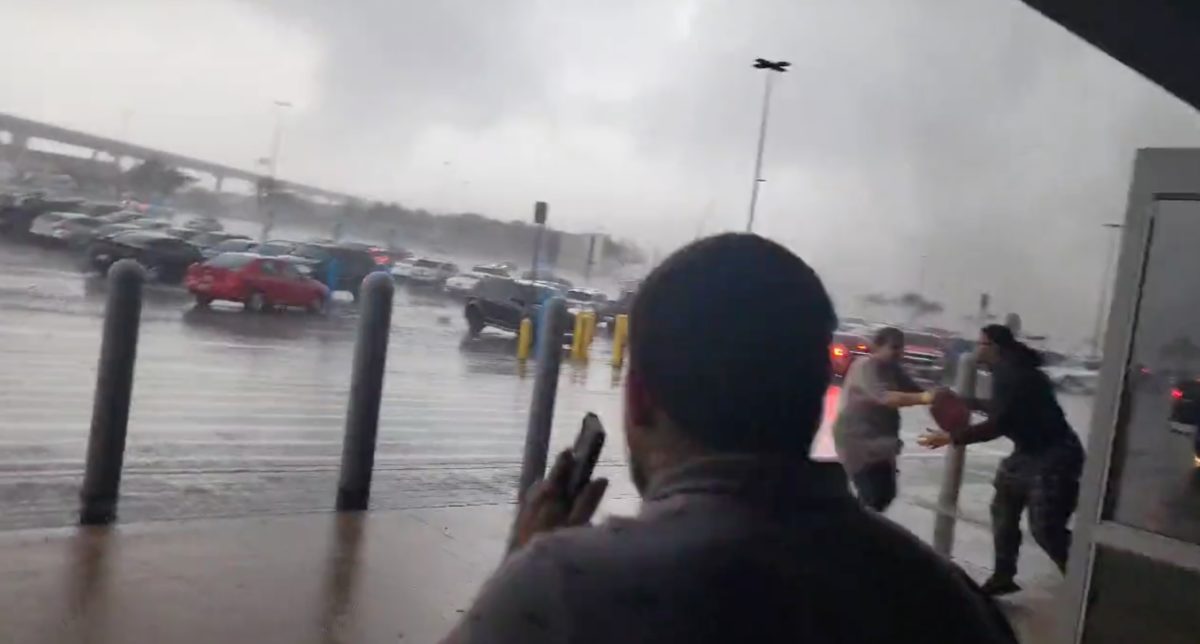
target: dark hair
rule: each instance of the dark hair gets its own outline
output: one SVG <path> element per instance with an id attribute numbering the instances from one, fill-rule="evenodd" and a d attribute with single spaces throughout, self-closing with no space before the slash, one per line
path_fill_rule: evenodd
<path id="1" fill-rule="evenodd" d="M 652 401 L 691 438 L 714 451 L 747 453 L 788 451 L 806 459 L 810 443 L 819 425 L 824 398 L 831 378 L 829 347 L 836 321 L 832 304 L 819 277 L 806 263 L 781 245 L 756 235 L 730 233 L 699 240 L 672 254 L 645 279 L 631 308 L 630 367 L 638 373 Z"/>
<path id="2" fill-rule="evenodd" d="M 1009 327 L 997 324 L 992 324 L 984 327 L 980 330 L 1005 356 L 1014 361 L 1028 366 L 1039 367 L 1042 363 L 1041 354 L 1017 339 Z"/>
<path id="3" fill-rule="evenodd" d="M 903 331 L 894 327 L 885 327 L 878 330 L 873 337 L 873 345 L 880 346 L 903 347 L 905 343 L 905 337 Z"/>

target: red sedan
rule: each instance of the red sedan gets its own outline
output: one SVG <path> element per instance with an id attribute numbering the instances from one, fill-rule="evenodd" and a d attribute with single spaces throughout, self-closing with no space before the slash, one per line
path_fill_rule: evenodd
<path id="1" fill-rule="evenodd" d="M 285 260 L 246 253 L 224 253 L 201 264 L 193 264 L 187 271 L 184 284 L 194 296 L 198 306 L 204 307 L 216 300 L 239 302 L 249 311 L 262 312 L 281 307 L 301 307 L 318 314 L 324 310 L 328 295 L 327 286 L 304 275 L 291 263 Z"/>

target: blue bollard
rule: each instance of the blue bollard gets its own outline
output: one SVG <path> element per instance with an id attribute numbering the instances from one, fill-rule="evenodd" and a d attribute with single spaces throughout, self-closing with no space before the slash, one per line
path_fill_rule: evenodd
<path id="1" fill-rule="evenodd" d="M 522 501 L 526 492 L 531 485 L 544 477 L 547 461 L 550 435 L 562 356 L 562 348 L 567 313 L 565 300 L 558 296 L 545 301 L 542 306 L 541 321 L 537 335 L 537 359 L 535 380 L 530 410 L 517 498 Z"/>

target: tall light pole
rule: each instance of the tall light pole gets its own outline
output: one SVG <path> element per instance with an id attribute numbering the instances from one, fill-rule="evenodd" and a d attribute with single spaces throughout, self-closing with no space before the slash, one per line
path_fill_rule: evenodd
<path id="1" fill-rule="evenodd" d="M 752 67 L 766 71 L 764 93 L 753 180 L 746 232 L 752 232 L 759 189 L 760 184 L 763 180 L 761 176 L 762 162 L 768 121 L 770 100 L 772 88 L 773 72 L 781 73 L 786 72 L 791 63 L 787 61 L 769 61 L 762 58 L 757 58 Z"/>
<path id="2" fill-rule="evenodd" d="M 1100 355 L 1105 312 L 1111 286 L 1112 274 L 1117 257 L 1117 252 L 1119 247 L 1120 233 L 1112 234 L 1103 273 L 1103 277 L 1099 294 L 1095 321 L 1094 332 L 1092 339 L 1092 356 L 1096 357 Z M 1123 224 L 1113 223 L 1104 223 L 1101 228 L 1112 231 L 1119 231 L 1123 228 Z"/>
<path id="3" fill-rule="evenodd" d="M 280 100 L 274 100 L 275 112 L 275 124 L 272 139 L 270 155 L 268 159 L 268 170 L 270 178 L 275 178 L 276 174 L 278 158 L 282 141 L 283 127 L 283 120 L 284 110 L 292 107 L 291 102 Z"/>

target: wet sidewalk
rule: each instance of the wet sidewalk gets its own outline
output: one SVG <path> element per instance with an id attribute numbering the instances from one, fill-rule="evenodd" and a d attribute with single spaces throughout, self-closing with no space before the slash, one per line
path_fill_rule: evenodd
<path id="1" fill-rule="evenodd" d="M 0 643 L 249 642 L 269 643 L 400 642 L 436 642 L 451 627 L 498 561 L 512 511 L 512 505 L 477 506 L 343 514 L 322 514 L 126 525 L 117 528 L 15 532 L 0 536 Z M 1058 582 L 1047 559 L 1033 546 L 1023 551 L 1022 582 L 1029 589 L 1004 604 L 1027 643 L 1045 641 L 1050 591 Z M 990 534 L 976 525 L 959 523 L 955 558 L 976 578 L 985 578 L 991 555 Z M 890 515 L 927 541 L 932 531 L 933 513 L 910 503 L 899 502 Z M 636 511 L 636 500 L 625 498 L 605 505 L 606 512 L 626 514 Z"/>

